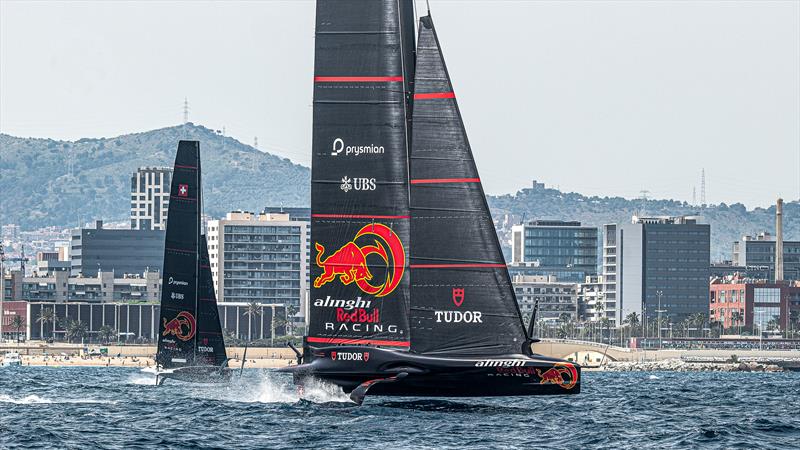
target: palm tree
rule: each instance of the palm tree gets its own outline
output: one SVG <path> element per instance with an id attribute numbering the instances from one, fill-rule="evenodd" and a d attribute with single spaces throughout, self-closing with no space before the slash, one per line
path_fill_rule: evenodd
<path id="1" fill-rule="evenodd" d="M 88 327 L 84 322 L 76 320 L 72 320 L 67 323 L 66 330 L 66 336 L 68 341 L 71 342 L 80 339 L 84 339 L 88 334 Z"/>
<path id="2" fill-rule="evenodd" d="M 107 325 L 103 325 L 98 331 L 98 335 L 100 339 L 104 344 L 108 344 L 114 337 L 118 333 L 113 328 Z"/>
<path id="3" fill-rule="evenodd" d="M 695 313 L 697 314 L 692 314 L 689 318 L 691 324 L 695 326 L 698 330 L 698 334 L 697 337 L 702 337 L 702 330 L 703 326 L 706 322 L 707 318 L 705 314 L 701 313 Z"/>
<path id="4" fill-rule="evenodd" d="M 294 320 L 293 319 L 295 315 L 298 311 L 297 307 L 293 305 L 286 306 L 286 310 L 288 331 L 290 336 L 294 336 L 293 324 Z"/>
<path id="5" fill-rule="evenodd" d="M 732 315 L 731 316 L 733 324 L 734 325 L 738 326 L 738 334 L 741 335 L 741 331 L 743 319 L 744 318 L 742 312 L 737 310 L 738 311 L 733 311 Z"/>
<path id="6" fill-rule="evenodd" d="M 40 330 L 40 338 L 44 341 L 44 327 L 46 323 L 51 323 L 55 324 L 56 318 L 53 309 L 49 308 L 43 308 L 41 311 L 39 316 L 36 321 L 40 324 L 41 329 Z"/>
<path id="7" fill-rule="evenodd" d="M 244 314 L 248 317 L 248 341 L 252 341 L 252 321 L 253 317 L 261 314 L 262 306 L 255 302 L 256 301 L 252 301 L 248 303 L 247 308 Z"/>
<path id="8" fill-rule="evenodd" d="M 640 324 L 640 319 L 639 315 L 635 312 L 630 312 L 625 318 L 623 322 L 626 325 L 630 328 L 631 337 L 636 336 L 638 328 Z"/>
<path id="9" fill-rule="evenodd" d="M 15 330 L 17 335 L 17 342 L 20 343 L 20 338 L 21 330 L 26 328 L 26 324 L 20 315 L 15 315 L 11 322 L 11 328 Z"/>

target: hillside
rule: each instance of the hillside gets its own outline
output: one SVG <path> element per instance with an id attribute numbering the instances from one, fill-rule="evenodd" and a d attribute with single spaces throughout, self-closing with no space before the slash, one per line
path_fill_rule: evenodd
<path id="1" fill-rule="evenodd" d="M 4 223 L 17 223 L 25 230 L 50 225 L 70 225 L 95 219 L 126 220 L 129 216 L 130 176 L 139 166 L 172 166 L 178 139 L 200 140 L 205 198 L 205 213 L 218 217 L 233 209 L 259 210 L 268 205 L 308 205 L 310 169 L 261 151 L 198 125 L 183 125 L 105 139 L 83 139 L 73 142 L 14 137 L 0 133 L 0 220 Z"/>
<path id="2" fill-rule="evenodd" d="M 130 176 L 139 166 L 171 166 L 179 139 L 195 139 L 201 142 L 206 213 L 218 218 L 232 209 L 259 210 L 268 205 L 305 206 L 309 204 L 309 169 L 284 159 L 261 151 L 198 125 L 189 124 L 104 139 L 83 139 L 73 142 L 14 137 L 0 134 L 0 223 L 18 223 L 24 230 L 53 225 L 66 226 L 97 219 L 124 221 L 129 217 Z M 488 198 L 494 217 L 500 225 L 498 230 L 506 247 L 511 224 L 527 219 L 579 220 L 585 224 L 601 227 L 604 223 L 625 222 L 640 211 L 642 201 L 613 197 L 591 197 L 540 187 L 524 189 L 516 193 Z M 774 207 L 748 210 L 741 204 L 728 205 L 722 204 L 702 208 L 671 200 L 651 200 L 646 203 L 646 215 L 702 215 L 712 226 L 712 260 L 730 259 L 732 243 L 743 235 L 774 230 Z M 785 205 L 785 235 L 787 239 L 800 239 L 800 204 L 793 202 Z"/>
<path id="3" fill-rule="evenodd" d="M 634 214 L 638 214 L 642 206 L 641 200 L 630 200 L 618 197 L 587 197 L 577 193 L 565 193 L 558 190 L 541 187 L 536 189 L 524 189 L 513 195 L 489 196 L 488 201 L 494 216 L 502 224 L 500 234 L 504 241 L 508 241 L 509 223 L 518 223 L 524 216 L 526 220 L 539 219 L 579 220 L 584 224 L 601 227 L 608 223 L 628 223 Z M 668 215 L 701 215 L 711 226 L 711 243 L 712 261 L 731 260 L 732 244 L 746 234 L 754 235 L 765 230 L 774 233 L 775 207 L 748 210 L 741 204 L 728 205 L 724 204 L 701 207 L 694 207 L 686 203 L 672 200 L 648 200 L 645 205 L 645 215 L 655 216 Z M 786 240 L 800 240 L 800 204 L 793 202 L 784 204 L 784 235 Z"/>

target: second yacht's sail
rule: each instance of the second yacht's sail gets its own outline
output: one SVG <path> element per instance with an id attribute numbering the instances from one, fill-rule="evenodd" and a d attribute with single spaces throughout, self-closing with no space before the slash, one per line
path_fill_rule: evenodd
<path id="1" fill-rule="evenodd" d="M 164 368 L 182 367 L 194 364 L 197 328 L 198 251 L 198 240 L 200 233 L 200 218 L 199 211 L 200 195 L 199 186 L 200 160 L 199 145 L 198 141 L 180 141 L 175 161 L 171 185 L 164 256 L 158 342 L 158 349 L 156 357 L 158 365 Z"/>
<path id="2" fill-rule="evenodd" d="M 444 353 L 466 355 L 501 355 L 521 352 L 526 339 L 526 335 L 492 219 L 484 194 L 431 17 L 427 16 L 420 20 L 414 89 L 413 124 L 410 169 L 412 229 L 411 274 L 411 303 L 412 351 L 429 354 Z"/>

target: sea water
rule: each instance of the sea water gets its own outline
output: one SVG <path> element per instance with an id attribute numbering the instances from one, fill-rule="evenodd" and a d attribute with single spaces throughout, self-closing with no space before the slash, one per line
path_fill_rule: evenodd
<path id="1" fill-rule="evenodd" d="M 367 397 L 363 406 L 356 406 L 336 387 L 319 382 L 305 388 L 299 396 L 288 376 L 265 370 L 250 369 L 227 385 L 198 385 L 169 380 L 157 388 L 153 374 L 130 368 L 18 367 L 0 369 L 0 447 L 91 448 L 328 448 L 544 448 L 798 448 L 800 444 L 800 373 L 696 373 L 646 372 L 624 373 L 584 372 L 582 391 L 578 396 L 441 399 Z"/>

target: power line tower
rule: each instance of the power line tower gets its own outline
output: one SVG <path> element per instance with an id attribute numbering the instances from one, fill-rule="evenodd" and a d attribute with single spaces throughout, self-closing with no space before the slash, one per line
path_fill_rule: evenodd
<path id="1" fill-rule="evenodd" d="M 641 190 L 640 193 L 640 198 L 641 202 L 639 216 L 641 217 L 645 215 L 646 213 L 646 205 L 650 191 L 648 190 Z"/>
<path id="2" fill-rule="evenodd" d="M 184 100 L 183 111 L 183 123 L 186 124 L 189 122 L 189 110 L 188 99 L 186 96 Z"/>
<path id="3" fill-rule="evenodd" d="M 696 186 L 693 187 L 692 198 L 692 206 L 696 206 L 697 205 L 696 196 Z"/>
<path id="4" fill-rule="evenodd" d="M 706 207 L 706 187 L 705 172 L 704 167 L 701 171 L 701 205 L 702 207 Z"/>

